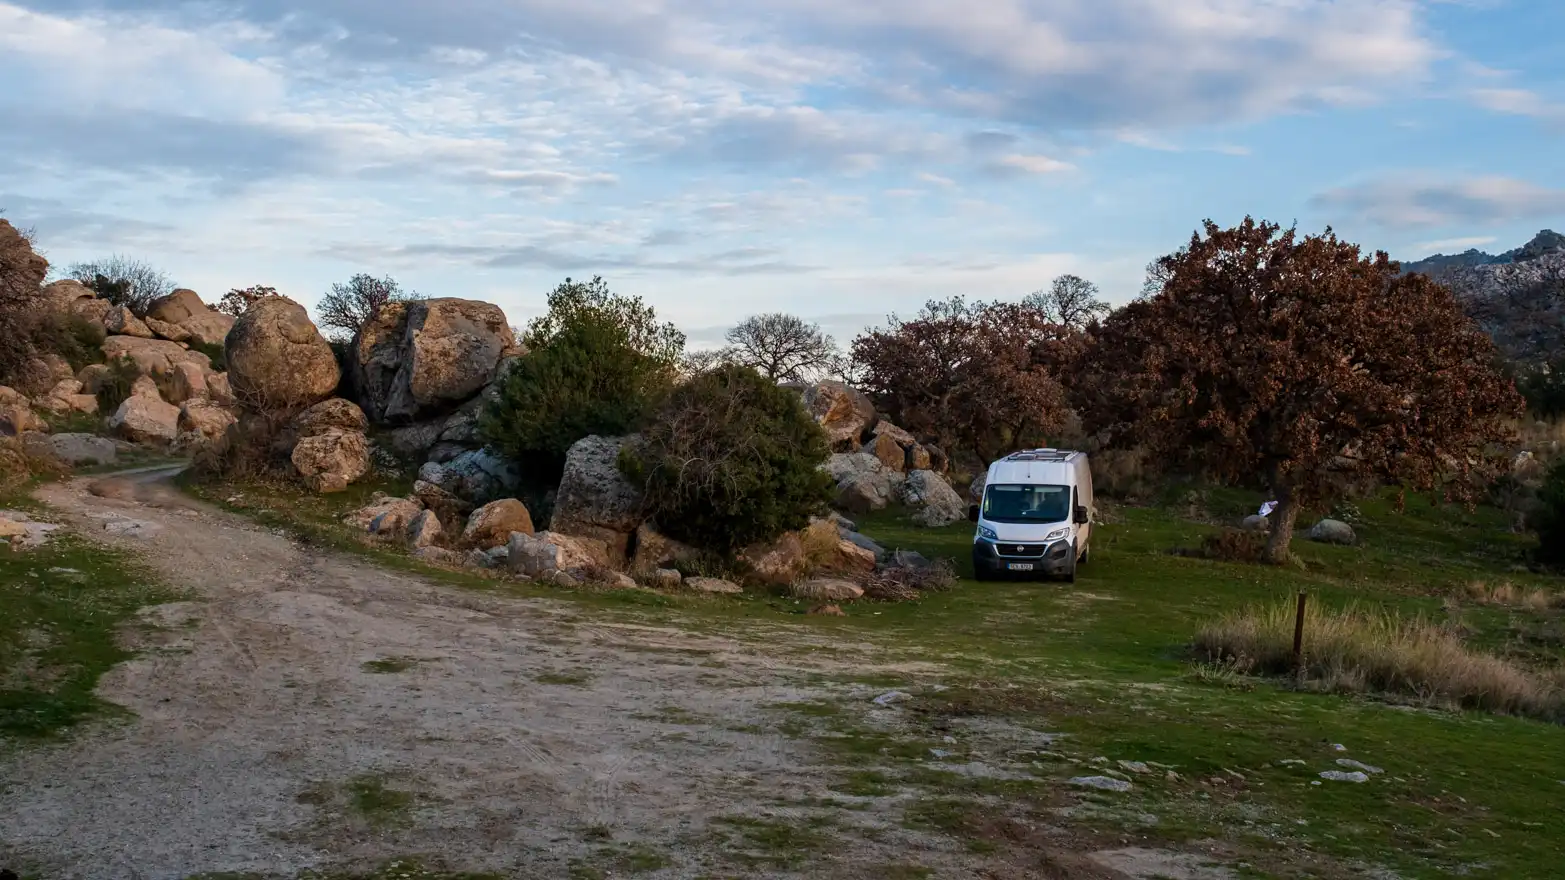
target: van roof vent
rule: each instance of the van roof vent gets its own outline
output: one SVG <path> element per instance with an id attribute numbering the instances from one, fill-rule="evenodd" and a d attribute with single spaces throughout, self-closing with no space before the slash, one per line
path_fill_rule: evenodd
<path id="1" fill-rule="evenodd" d="M 1079 454 L 1075 451 L 1049 448 L 1018 451 L 1008 456 L 1005 460 L 1020 462 L 1038 461 L 1043 462 L 1064 462 Z"/>

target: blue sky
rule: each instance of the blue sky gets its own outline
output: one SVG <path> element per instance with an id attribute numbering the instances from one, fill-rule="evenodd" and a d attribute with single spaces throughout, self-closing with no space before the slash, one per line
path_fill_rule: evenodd
<path id="1" fill-rule="evenodd" d="M 819 321 L 843 340 L 891 312 L 912 313 L 929 297 L 1019 298 L 1066 271 L 1092 278 L 1117 303 L 1137 292 L 1146 262 L 1181 245 L 1204 217 L 1229 225 L 1247 213 L 1316 231 L 1329 223 L 1348 238 L 1406 259 L 1473 247 L 1508 250 L 1547 225 L 1565 229 L 1565 4 L 1543 0 L 560 0 L 264 0 L 187 4 L 132 0 L 0 0 L 0 206 L 15 223 L 33 226 L 56 265 L 116 252 L 144 257 L 211 301 L 231 287 L 266 283 L 305 303 L 357 271 L 392 275 L 420 293 L 494 300 L 519 324 L 540 312 L 545 293 L 564 276 L 604 275 L 615 290 L 641 295 L 703 343 L 755 311 L 787 310 Z"/>

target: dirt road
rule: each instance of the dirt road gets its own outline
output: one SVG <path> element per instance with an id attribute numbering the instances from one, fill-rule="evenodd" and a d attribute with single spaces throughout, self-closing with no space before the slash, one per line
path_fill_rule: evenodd
<path id="1" fill-rule="evenodd" d="M 0 758 L 0 860 L 40 866 L 40 876 L 118 880 L 230 872 L 290 878 L 307 869 L 371 869 L 393 858 L 416 857 L 427 866 L 521 877 L 772 876 L 795 869 L 813 877 L 881 877 L 889 865 L 923 865 L 939 877 L 1033 876 L 1032 872 L 995 874 L 950 839 L 905 828 L 883 811 L 818 809 L 845 771 L 825 765 L 810 741 L 778 734 L 777 705 L 829 699 L 871 707 L 875 690 L 830 682 L 834 672 L 874 673 L 873 649 L 832 644 L 832 651 L 811 651 L 807 635 L 791 631 L 788 650 L 768 650 L 763 639 L 604 623 L 591 609 L 562 601 L 521 599 L 442 586 L 305 546 L 246 521 L 187 500 L 151 471 L 101 498 L 86 491 L 87 480 L 47 487 L 38 495 L 84 536 L 133 548 L 190 600 L 149 609 L 128 637 L 142 650 L 103 678 L 99 694 L 135 714 L 79 732 L 68 741 Z M 141 524 L 106 532 L 106 522 Z"/>

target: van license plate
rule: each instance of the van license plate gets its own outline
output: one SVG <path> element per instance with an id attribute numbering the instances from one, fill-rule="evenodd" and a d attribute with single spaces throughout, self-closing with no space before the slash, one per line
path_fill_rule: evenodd
<path id="1" fill-rule="evenodd" d="M 1008 569 L 1014 571 L 1031 571 L 1034 569 L 1034 565 L 1030 563 L 1008 563 Z"/>

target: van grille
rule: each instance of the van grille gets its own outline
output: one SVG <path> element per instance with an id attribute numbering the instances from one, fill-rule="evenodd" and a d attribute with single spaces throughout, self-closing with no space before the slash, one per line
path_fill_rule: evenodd
<path id="1" fill-rule="evenodd" d="M 1038 558 L 1044 555 L 1049 545 L 1045 544 L 1028 544 L 998 543 L 994 547 L 998 555 L 1009 557 Z"/>

